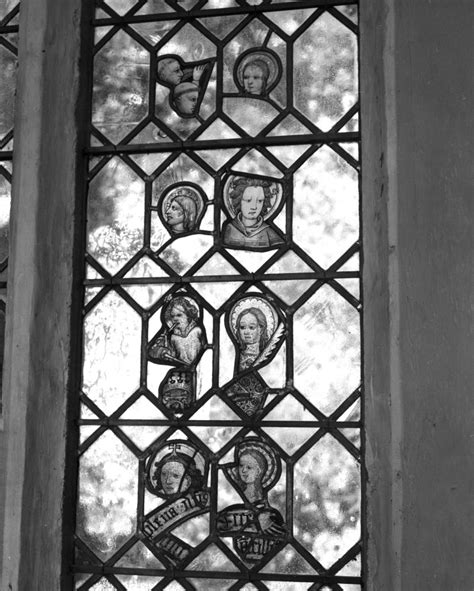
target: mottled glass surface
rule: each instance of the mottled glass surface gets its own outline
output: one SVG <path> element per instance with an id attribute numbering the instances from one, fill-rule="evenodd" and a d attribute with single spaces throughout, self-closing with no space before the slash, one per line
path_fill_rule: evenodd
<path id="1" fill-rule="evenodd" d="M 9 244 L 9 226 L 10 216 L 11 194 L 11 183 L 10 185 L 11 176 L 6 168 L 0 165 L 0 265 L 5 264 L 8 256 Z M 2 168 L 4 168 L 4 173 L 2 176 Z"/>
<path id="2" fill-rule="evenodd" d="M 328 131 L 358 100 L 357 67 L 357 39 L 351 30 L 330 14 L 325 13 L 316 20 L 298 39 L 295 44 L 295 56 L 300 66 L 296 72 L 294 92 L 295 103 L 302 114 L 324 131 Z"/>
<path id="3" fill-rule="evenodd" d="M 10 35 L 2 35 L 1 38 L 7 46 L 0 45 L 0 69 L 2 77 L 2 86 L 0 92 L 0 140 L 4 140 L 7 133 L 13 131 L 14 103 L 16 83 L 17 59 L 16 54 L 13 50 L 17 48 L 11 43 L 16 40 Z"/>
<path id="4" fill-rule="evenodd" d="M 1 0 L 0 5 L 0 19 L 10 22 L 14 18 L 15 14 L 18 9 L 20 4 L 18 0 Z"/>
<path id="5" fill-rule="evenodd" d="M 98 407 L 108 413 L 114 410 L 132 394 L 139 387 L 140 363 L 140 351 L 141 325 L 139 316 L 134 311 L 118 294 L 112 292 L 106 295 L 89 313 L 86 317 L 84 325 L 84 353 L 83 390 Z"/>
<path id="6" fill-rule="evenodd" d="M 94 82 L 92 110 L 92 124 L 109 140 L 116 143 L 134 129 L 147 113 L 148 102 L 147 89 L 148 83 L 149 55 L 143 47 L 123 31 L 119 31 L 109 39 L 109 34 L 100 40 L 101 47 L 95 56 L 94 69 Z"/>
<path id="7" fill-rule="evenodd" d="M 319 264 L 325 268 L 332 264 L 359 239 L 359 219 L 358 172 L 349 163 L 327 146 L 323 146 L 299 167 L 294 176 L 294 240 Z"/>
<path id="8" fill-rule="evenodd" d="M 119 158 L 112 158 L 100 170 L 91 181 L 89 190 L 88 211 L 88 251 L 105 270 L 111 273 L 117 272 L 143 246 L 144 190 L 144 185 L 139 176 Z"/>
<path id="9" fill-rule="evenodd" d="M 341 445 L 333 437 L 326 435 L 312 448 L 300 458 L 295 466 L 294 483 L 296 493 L 294 497 L 295 523 L 295 537 L 323 566 L 328 567 L 334 563 L 358 542 L 360 535 L 360 474 L 357 460 Z"/>
<path id="10" fill-rule="evenodd" d="M 78 510 L 78 519 L 77 530 L 82 539 L 99 558 L 106 559 L 113 555 L 116 551 L 133 532 L 136 526 L 136 482 L 137 460 L 122 442 L 109 431 L 105 433 L 85 451 L 81 457 L 79 473 L 79 486 L 80 502 Z"/>
<path id="11" fill-rule="evenodd" d="M 96 2 L 88 176 L 82 377 L 79 428 L 79 506 L 75 561 L 76 589 L 301 591 L 362 589 L 361 465 L 363 461 L 361 365 L 361 318 L 359 193 L 358 32 L 356 4 L 337 5 L 310 0 L 302 7 L 283 0 L 102 0 Z"/>
<path id="12" fill-rule="evenodd" d="M 326 414 L 330 414 L 350 394 L 360 385 L 360 320 L 358 311 L 330 287 L 324 285 L 297 311 L 294 317 L 295 345 L 295 385 L 315 406 Z"/>

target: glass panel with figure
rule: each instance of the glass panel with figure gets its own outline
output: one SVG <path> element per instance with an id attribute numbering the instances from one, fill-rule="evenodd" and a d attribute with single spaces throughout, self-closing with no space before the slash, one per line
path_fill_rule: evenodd
<path id="1" fill-rule="evenodd" d="M 357 47 L 358 34 L 356 1 L 307 0 L 304 5 L 286 0 L 95 1 L 88 176 L 82 382 L 78 386 L 80 441 L 75 570 L 76 589 L 218 590 L 223 589 L 339 589 L 362 587 L 361 503 L 363 452 L 361 409 L 360 269 Z"/>

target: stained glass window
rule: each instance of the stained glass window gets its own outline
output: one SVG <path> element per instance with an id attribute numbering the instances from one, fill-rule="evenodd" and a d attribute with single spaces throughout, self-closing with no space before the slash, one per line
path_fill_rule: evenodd
<path id="1" fill-rule="evenodd" d="M 328 0 L 287 1 L 283 0 L 96 0 L 93 22 L 89 145 L 86 150 L 88 177 L 85 237 L 82 380 L 79 395 L 78 504 L 76 523 L 75 588 L 83 590 L 351 590 L 362 589 L 361 500 L 361 424 L 358 66 L 357 3 Z"/>
<path id="2" fill-rule="evenodd" d="M 7 283 L 7 273 L 9 242 L 9 228 L 11 193 L 12 171 L 13 131 L 14 106 L 16 83 L 18 43 L 19 11 L 19 0 L 0 0 L 0 76 L 1 80 L 0 93 L 0 415 L 1 413 L 1 392 L 5 323 L 5 314 Z"/>

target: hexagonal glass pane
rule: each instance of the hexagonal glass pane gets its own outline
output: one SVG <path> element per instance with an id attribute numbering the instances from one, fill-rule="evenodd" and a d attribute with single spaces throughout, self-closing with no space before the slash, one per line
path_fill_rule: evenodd
<path id="1" fill-rule="evenodd" d="M 137 313 L 119 296 L 112 291 L 98 303 L 86 317 L 84 325 L 84 347 L 83 390 L 95 404 L 105 412 L 110 413 L 123 403 L 139 386 L 140 369 L 141 321 Z"/>
<path id="2" fill-rule="evenodd" d="M 294 381 L 295 387 L 313 404 L 321 411 L 328 414 L 335 410 L 359 385 L 361 377 L 360 360 L 360 316 L 356 309 L 330 287 L 324 286 L 315 293 L 294 315 L 294 362 L 295 366 Z"/>
<path id="3" fill-rule="evenodd" d="M 357 62 L 357 37 L 353 32 L 328 13 L 324 13 L 295 41 L 294 59 L 298 66 L 295 72 L 294 96 L 295 104 L 302 114 L 324 131 L 328 131 L 358 100 Z"/>
<path id="4" fill-rule="evenodd" d="M 323 146 L 294 173 L 293 234 L 295 242 L 300 246 L 321 266 L 326 267 L 337 260 L 359 237 L 359 192 L 357 171 L 329 147 Z"/>
<path id="5" fill-rule="evenodd" d="M 121 29 L 97 52 L 94 62 L 93 96 L 92 107 L 92 124 L 112 143 L 117 143 L 132 131 L 148 113 L 149 72 L 150 56 L 146 49 Z"/>
<path id="6" fill-rule="evenodd" d="M 13 128 L 14 108 L 15 95 L 17 71 L 17 57 L 5 47 L 0 44 L 0 75 L 2 80 L 2 84 L 0 90 L 0 139 Z"/>
<path id="7" fill-rule="evenodd" d="M 137 481 L 136 477 L 138 462 L 135 457 L 114 434 L 107 430 L 80 458 L 79 479 L 79 500 L 76 533 L 92 552 L 103 560 L 107 559 L 119 549 L 136 530 Z"/>
<path id="8" fill-rule="evenodd" d="M 144 217 L 144 182 L 118 157 L 111 159 L 90 182 L 88 200 L 88 252 L 110 273 L 116 273 L 143 245 Z"/>
<path id="9" fill-rule="evenodd" d="M 360 522 L 360 466 L 354 458 L 337 440 L 330 435 L 326 435 L 299 459 L 295 466 L 294 477 L 294 490 L 295 538 L 327 569 L 338 560 L 359 541 L 361 535 Z"/>

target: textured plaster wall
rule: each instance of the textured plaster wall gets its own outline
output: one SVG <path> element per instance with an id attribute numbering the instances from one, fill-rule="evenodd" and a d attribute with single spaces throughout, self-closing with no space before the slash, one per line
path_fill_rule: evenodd
<path id="1" fill-rule="evenodd" d="M 5 504 L 5 482 L 6 460 L 6 436 L 3 430 L 3 419 L 0 424 L 2 426 L 2 430 L 0 432 L 0 533 L 3 532 L 4 518 L 3 511 Z M 0 534 L 0 574 L 2 571 L 2 552 L 3 544 L 2 537 Z"/>
<path id="2" fill-rule="evenodd" d="M 472 65 L 474 26 L 474 4 L 468 0 L 405 0 L 398 3 L 395 36 L 398 52 L 396 68 L 397 114 L 398 249 L 400 328 L 400 383 L 403 430 L 402 446 L 403 518 L 401 568 L 403 589 L 453 589 L 467 591 L 474 589 L 474 375 L 474 337 L 472 309 L 474 295 L 473 136 L 474 79 Z"/>
<path id="3" fill-rule="evenodd" d="M 363 42 L 362 61 L 372 55 L 373 70 L 363 65 L 363 88 L 371 94 L 364 107 L 365 134 L 364 175 L 366 258 L 366 342 L 368 495 L 369 537 L 369 589 L 402 591 L 435 590 L 472 591 L 474 587 L 474 407 L 473 252 L 473 98 L 472 51 L 474 4 L 469 0 L 400 0 L 380 3 L 365 1 L 364 26 L 377 32 Z"/>
<path id="4" fill-rule="evenodd" d="M 5 434 L 7 441 L 6 495 L 2 591 L 51 591 L 59 589 L 64 533 L 63 510 L 65 490 L 65 459 L 68 391 L 70 378 L 71 316 L 73 285 L 72 271 L 77 173 L 77 148 L 76 115 L 79 82 L 78 65 L 80 42 L 80 0 L 24 0 L 21 11 L 19 60 L 20 64 L 16 104 L 13 202 L 11 232 L 12 251 L 9 268 L 9 292 L 5 371 Z"/>

